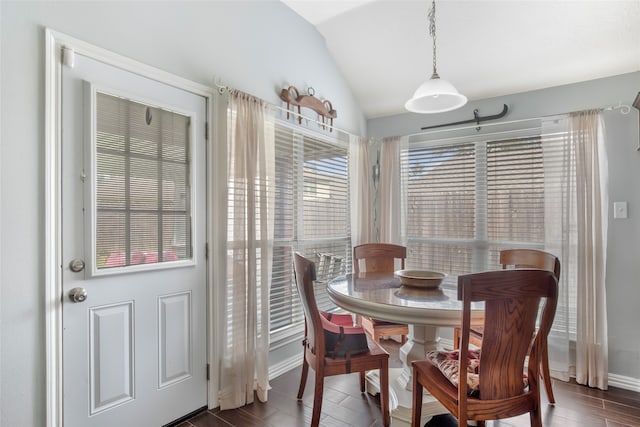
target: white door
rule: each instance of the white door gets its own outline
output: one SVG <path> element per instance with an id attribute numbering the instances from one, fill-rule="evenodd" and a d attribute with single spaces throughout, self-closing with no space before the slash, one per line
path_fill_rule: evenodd
<path id="1" fill-rule="evenodd" d="M 205 221 L 205 140 L 206 98 L 135 74 L 76 53 L 74 68 L 62 66 L 62 240 L 63 324 L 63 415 L 65 427 L 112 426 L 161 426 L 207 405 Z"/>

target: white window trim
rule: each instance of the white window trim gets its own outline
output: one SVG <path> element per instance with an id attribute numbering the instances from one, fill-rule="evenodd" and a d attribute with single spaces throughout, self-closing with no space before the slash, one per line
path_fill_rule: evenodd
<path id="1" fill-rule="evenodd" d="M 103 93 L 116 96 L 157 108 L 177 113 L 190 118 L 192 124 L 189 137 L 190 152 L 194 153 L 196 140 L 195 131 L 201 124 L 197 122 L 195 112 L 177 109 L 167 104 L 157 103 L 156 101 L 137 96 L 132 96 L 130 93 L 102 85 L 97 85 L 90 82 L 85 82 L 87 90 L 86 95 L 88 99 L 88 113 L 86 117 L 89 133 L 86 138 L 90 140 L 90 147 L 87 151 L 89 170 L 85 172 L 90 182 L 86 195 L 86 200 L 89 200 L 89 215 L 85 230 L 86 239 L 85 246 L 89 251 L 85 256 L 87 267 L 86 271 L 93 277 L 97 277 L 128 273 L 151 271 L 193 266 L 201 249 L 192 245 L 190 259 L 149 264 L 143 264 L 101 269 L 97 269 L 96 250 L 97 238 L 96 234 L 97 216 L 96 202 L 97 186 L 97 149 L 96 132 L 97 128 L 96 121 L 96 105 L 97 93 Z M 195 183 L 194 177 L 198 174 L 196 163 L 191 159 L 190 182 Z M 197 229 L 197 224 L 192 222 L 190 228 L 191 238 L 201 231 Z M 195 213 L 195 198 L 191 197 L 190 211 Z M 190 189 L 193 195 L 198 189 L 194 183 Z"/>

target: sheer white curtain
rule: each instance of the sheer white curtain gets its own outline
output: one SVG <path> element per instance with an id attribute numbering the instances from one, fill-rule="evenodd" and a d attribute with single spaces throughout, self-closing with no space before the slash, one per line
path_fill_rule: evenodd
<path id="1" fill-rule="evenodd" d="M 594 110 L 571 114 L 571 136 L 575 140 L 576 152 L 578 232 L 577 319 L 576 358 L 576 382 L 605 390 L 608 386 L 608 349 L 606 307 L 605 274 L 607 242 L 608 207 L 607 175 L 607 160 L 604 148 L 603 126 L 599 111 Z"/>
<path id="2" fill-rule="evenodd" d="M 219 399 L 221 409 L 231 409 L 253 402 L 255 389 L 259 401 L 267 401 L 268 377 L 269 325 L 269 290 L 271 279 L 274 225 L 274 194 L 273 187 L 275 180 L 274 118 L 270 109 L 260 100 L 239 92 L 231 92 L 229 103 L 228 136 L 228 208 L 227 279 L 225 293 L 226 306 Z"/>
<path id="3" fill-rule="evenodd" d="M 351 205 L 351 245 L 355 246 L 372 241 L 373 212 L 372 191 L 373 180 L 370 159 L 369 143 L 367 139 L 351 135 L 350 137 L 349 150 L 349 162 Z"/>
<path id="4" fill-rule="evenodd" d="M 382 139 L 380 151 L 379 197 L 380 201 L 380 241 L 386 243 L 403 244 L 402 239 L 401 227 L 402 223 L 401 216 L 402 212 L 401 205 L 402 199 L 401 176 L 401 168 L 400 157 L 402 138 L 398 137 L 391 137 Z"/>
<path id="5" fill-rule="evenodd" d="M 577 227 L 575 195 L 576 191 L 576 178 L 575 149 L 568 135 L 568 120 L 567 116 L 560 118 L 552 118 L 542 122 L 543 137 L 542 141 L 544 168 L 544 208 L 545 250 L 557 256 L 561 263 L 561 273 L 559 281 L 559 295 L 557 309 L 553 327 L 548 336 L 548 349 L 550 370 L 553 377 L 566 381 L 575 373 L 569 356 L 570 342 L 575 330 L 575 301 L 577 274 Z"/>
<path id="6" fill-rule="evenodd" d="M 543 142 L 545 185 L 545 249 L 561 259 L 560 295 L 554 326 L 548 340 L 550 367 L 553 376 L 565 380 L 575 371 L 576 380 L 580 383 L 603 389 L 607 388 L 607 365 L 608 361 L 605 278 L 607 221 L 607 172 L 602 121 L 598 111 L 573 113 L 568 117 L 551 119 L 543 123 Z M 575 366 L 569 359 L 569 342 L 575 336 L 576 343 Z"/>

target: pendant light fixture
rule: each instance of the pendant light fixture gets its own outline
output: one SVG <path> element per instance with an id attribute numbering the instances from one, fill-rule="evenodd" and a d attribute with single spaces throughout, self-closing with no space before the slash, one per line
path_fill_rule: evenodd
<path id="1" fill-rule="evenodd" d="M 436 113 L 450 111 L 461 107 L 466 104 L 467 98 L 458 92 L 452 84 L 447 81 L 440 78 L 437 72 L 436 61 L 436 43 L 435 0 L 433 0 L 431 9 L 428 14 L 429 20 L 429 33 L 433 40 L 433 73 L 429 80 L 423 83 L 415 92 L 412 98 L 406 102 L 405 107 L 408 111 L 419 113 Z"/>

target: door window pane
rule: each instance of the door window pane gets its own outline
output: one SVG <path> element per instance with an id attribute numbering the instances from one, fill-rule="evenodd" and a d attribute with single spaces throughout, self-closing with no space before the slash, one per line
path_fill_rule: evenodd
<path id="1" fill-rule="evenodd" d="M 95 162 L 96 166 L 95 199 L 95 266 L 99 270 L 143 264 L 156 264 L 192 258 L 191 231 L 191 204 L 190 135 L 191 117 L 120 97 L 98 92 L 96 98 L 96 109 Z"/>

